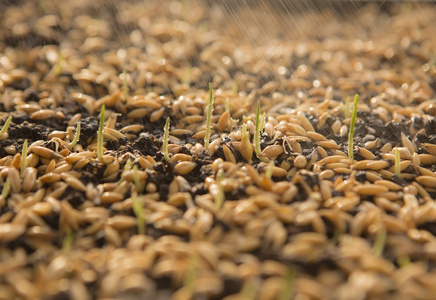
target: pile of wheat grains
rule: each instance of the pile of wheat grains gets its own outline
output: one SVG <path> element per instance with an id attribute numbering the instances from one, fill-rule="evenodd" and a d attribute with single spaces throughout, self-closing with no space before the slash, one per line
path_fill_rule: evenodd
<path id="1" fill-rule="evenodd" d="M 0 3 L 0 159 L 0 299 L 301 299 L 433 299 L 436 292 L 436 118 L 436 18 L 436 6 L 403 3 L 385 6 L 367 4 L 353 10 L 299 10 L 293 15 L 289 8 L 260 2 L 232 7 L 199 1 L 41 1 L 24 0 Z M 348 151 L 354 94 L 359 94 L 351 157 Z M 205 145 L 209 99 L 209 82 L 214 92 L 209 143 Z M 102 156 L 98 154 L 100 115 L 104 115 Z M 167 117 L 169 121 L 168 136 L 163 135 Z M 255 121 L 258 102 L 261 117 Z"/>

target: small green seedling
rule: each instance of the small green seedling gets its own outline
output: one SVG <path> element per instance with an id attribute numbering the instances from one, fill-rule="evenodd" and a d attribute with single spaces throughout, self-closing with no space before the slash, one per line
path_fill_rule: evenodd
<path id="1" fill-rule="evenodd" d="M 273 169 L 275 165 L 274 160 L 271 160 L 268 165 L 265 173 L 265 177 L 269 179 L 273 178 L 272 177 L 273 171 Z"/>
<path id="2" fill-rule="evenodd" d="M 10 125 L 12 118 L 12 116 L 9 116 L 7 119 L 0 132 L 0 134 L 4 134 L 8 132 L 7 131 Z"/>
<path id="3" fill-rule="evenodd" d="M 395 148 L 395 174 L 398 176 L 400 176 L 401 170 L 401 162 L 399 150 L 398 148 Z"/>
<path id="4" fill-rule="evenodd" d="M 68 145 L 72 148 L 76 145 L 79 140 L 81 131 L 81 124 L 82 123 L 78 122 L 75 133 L 73 141 Z"/>
<path id="5" fill-rule="evenodd" d="M 97 155 L 99 160 L 102 161 L 103 161 L 103 135 L 104 119 L 105 109 L 105 105 L 102 105 L 101 109 L 99 126 L 97 140 Z"/>
<path id="6" fill-rule="evenodd" d="M 213 105 L 213 92 L 211 83 L 209 83 L 209 86 L 210 94 L 208 107 L 206 125 L 206 133 L 204 139 L 204 147 L 206 150 L 209 146 L 209 143 L 211 131 L 211 124 Z"/>
<path id="7" fill-rule="evenodd" d="M 350 99 L 348 96 L 346 100 L 345 111 L 345 119 L 348 119 L 349 117 L 350 103 Z"/>
<path id="8" fill-rule="evenodd" d="M 230 113 L 229 98 L 227 97 L 225 101 L 225 111 Z"/>
<path id="9" fill-rule="evenodd" d="M 286 273 L 284 274 L 282 288 L 279 295 L 277 299 L 280 300 L 288 300 L 292 299 L 292 295 L 294 287 L 294 282 L 296 274 L 295 268 L 289 267 Z"/>
<path id="10" fill-rule="evenodd" d="M 192 78 L 192 66 L 188 66 L 185 71 L 183 78 L 182 84 L 190 85 Z"/>
<path id="11" fill-rule="evenodd" d="M 260 133 L 262 129 L 260 126 L 261 121 L 260 120 L 260 102 L 258 102 L 257 105 L 256 113 L 255 126 L 255 130 L 253 139 L 253 143 L 255 148 L 255 152 L 258 157 L 259 157 L 261 153 L 260 140 Z"/>
<path id="12" fill-rule="evenodd" d="M 62 251 L 65 253 L 70 253 L 72 249 L 74 243 L 75 235 L 74 231 L 70 230 L 70 232 L 69 230 L 65 236 L 64 236 L 62 244 Z"/>
<path id="13" fill-rule="evenodd" d="M 357 111 L 358 94 L 356 94 L 354 99 L 353 110 L 351 120 L 349 133 L 348 140 L 348 157 L 352 159 L 353 159 L 353 148 L 354 130 L 356 121 Z"/>
<path id="14" fill-rule="evenodd" d="M 27 156 L 28 144 L 27 139 L 26 139 L 23 144 L 22 150 L 21 165 L 21 172 L 22 174 L 25 170 L 27 166 Z"/>
<path id="15" fill-rule="evenodd" d="M 132 162 L 129 158 L 126 162 L 126 163 L 124 167 L 124 172 L 129 171 L 132 167 Z M 122 183 L 124 180 L 124 178 L 122 178 L 116 183 L 118 184 Z"/>
<path id="16" fill-rule="evenodd" d="M 127 73 L 125 68 L 123 71 L 123 95 L 124 101 L 126 101 L 128 100 L 129 86 L 128 88 Z"/>
<path id="17" fill-rule="evenodd" d="M 386 242 L 387 232 L 387 231 L 381 220 L 379 220 L 379 227 L 375 237 L 375 239 L 372 251 L 375 256 L 381 256 L 384 250 Z"/>
<path id="18" fill-rule="evenodd" d="M 6 199 L 8 197 L 10 190 L 10 183 L 9 178 L 8 176 L 4 184 L 1 195 L 2 199 Z"/>
<path id="19" fill-rule="evenodd" d="M 169 130 L 170 126 L 170 117 L 167 117 L 166 123 L 164 129 L 163 143 L 162 150 L 166 161 L 169 161 L 170 159 L 168 151 Z"/>
<path id="20" fill-rule="evenodd" d="M 402 267 L 402 268 L 407 266 L 411 264 L 411 261 L 409 257 L 410 256 L 404 255 L 397 257 L 397 262 L 400 267 Z"/>
<path id="21" fill-rule="evenodd" d="M 56 77 L 60 75 L 61 75 L 62 71 L 62 63 L 64 59 L 64 56 L 62 51 L 59 51 L 58 58 L 58 59 L 54 67 L 54 73 Z"/>
<path id="22" fill-rule="evenodd" d="M 137 226 L 138 234 L 145 234 L 145 226 L 144 213 L 144 209 L 143 205 L 139 199 L 138 198 L 136 193 L 135 193 L 133 194 L 132 195 L 132 209 L 136 217 L 137 221 Z"/>
<path id="23" fill-rule="evenodd" d="M 197 255 L 193 254 L 191 254 L 188 264 L 186 272 L 184 278 L 184 287 L 192 298 L 195 292 L 195 282 L 197 278 L 198 268 L 198 264 L 199 264 Z"/>
<path id="24" fill-rule="evenodd" d="M 143 189 L 142 185 L 141 185 L 139 176 L 138 171 L 138 166 L 136 165 L 133 166 L 134 174 L 134 181 L 136 189 L 138 193 L 142 193 Z"/>
<path id="25" fill-rule="evenodd" d="M 241 297 L 245 300 L 252 300 L 256 299 L 257 287 L 256 283 L 254 278 L 246 278 L 240 292 Z"/>
<path id="26" fill-rule="evenodd" d="M 224 172 L 220 172 L 217 177 L 218 177 L 217 180 L 218 191 L 215 200 L 216 208 L 219 209 L 221 208 L 224 202 L 225 198 L 224 189 L 222 184 L 222 180 L 226 177 L 225 176 Z"/>

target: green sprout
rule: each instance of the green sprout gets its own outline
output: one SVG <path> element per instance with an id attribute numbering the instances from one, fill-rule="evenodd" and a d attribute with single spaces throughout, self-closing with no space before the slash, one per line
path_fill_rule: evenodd
<path id="1" fill-rule="evenodd" d="M 188 66 L 186 69 L 185 73 L 184 74 L 182 84 L 190 85 L 189 84 L 191 83 L 192 75 L 192 66 Z"/>
<path id="2" fill-rule="evenodd" d="M 64 58 L 63 52 L 59 50 L 58 59 L 54 67 L 54 72 L 55 76 L 59 76 L 62 72 L 62 62 Z"/>
<path id="3" fill-rule="evenodd" d="M 288 300 L 292 299 L 292 295 L 294 286 L 294 282 L 296 274 L 295 269 L 291 267 L 289 267 L 283 278 L 283 286 L 277 299 L 280 300 Z"/>
<path id="4" fill-rule="evenodd" d="M 166 123 L 164 129 L 163 144 L 162 148 L 165 160 L 167 161 L 171 160 L 170 159 L 168 151 L 169 130 L 170 126 L 170 117 L 167 117 Z"/>
<path id="5" fill-rule="evenodd" d="M 132 209 L 137 219 L 137 226 L 138 234 L 145 234 L 145 227 L 144 212 L 144 208 L 142 203 L 141 202 L 138 198 L 136 193 L 132 194 Z"/>
<path id="6" fill-rule="evenodd" d="M 397 258 L 397 262 L 400 267 L 405 267 L 411 264 L 411 261 L 408 255 L 402 255 Z"/>
<path id="7" fill-rule="evenodd" d="M 81 131 L 81 124 L 79 121 L 76 128 L 76 130 L 73 141 L 68 145 L 72 148 L 76 145 L 79 140 Z"/>
<path id="8" fill-rule="evenodd" d="M 132 167 L 132 162 L 129 158 L 126 162 L 126 163 L 124 167 L 124 172 L 129 171 Z M 124 180 L 124 178 L 122 178 L 116 183 L 118 184 L 122 183 Z"/>
<path id="9" fill-rule="evenodd" d="M 215 199 L 216 208 L 219 209 L 221 208 L 225 199 L 224 189 L 223 188 L 222 181 L 225 177 L 225 176 L 224 172 L 220 172 L 217 179 L 218 192 Z"/>
<path id="10" fill-rule="evenodd" d="M 22 155 L 21 160 L 22 158 L 21 165 L 21 172 L 22 174 L 25 170 L 27 166 L 27 156 L 28 144 L 27 139 L 26 139 L 23 144 L 22 151 Z"/>
<path id="11" fill-rule="evenodd" d="M 344 114 L 346 119 L 350 118 L 349 117 L 350 103 L 350 99 L 348 96 L 346 100 L 345 110 L 345 114 Z"/>
<path id="12" fill-rule="evenodd" d="M 212 87 L 211 83 L 209 83 L 209 87 L 210 93 L 208 109 L 207 115 L 206 128 L 206 133 L 204 139 L 204 148 L 207 149 L 209 145 L 210 135 L 211 128 L 211 124 L 213 105 L 213 94 Z"/>
<path id="13" fill-rule="evenodd" d="M 123 71 L 123 93 L 124 101 L 127 101 L 128 97 L 128 90 L 127 73 L 125 68 Z"/>
<path id="14" fill-rule="evenodd" d="M 260 102 L 258 102 L 257 105 L 256 113 L 255 126 L 255 130 L 253 139 L 253 143 L 255 147 L 255 151 L 257 156 L 259 157 L 261 153 L 260 140 L 260 133 L 262 129 L 260 126 Z"/>
<path id="15" fill-rule="evenodd" d="M 12 116 L 9 116 L 7 119 L 0 132 L 0 134 L 2 134 L 6 133 L 10 125 L 12 118 Z"/>
<path id="16" fill-rule="evenodd" d="M 138 166 L 136 165 L 133 166 L 134 174 L 134 181 L 136 189 L 138 193 L 142 193 L 143 189 L 143 187 L 141 185 L 139 176 L 138 171 Z"/>
<path id="17" fill-rule="evenodd" d="M 64 236 L 62 244 L 62 249 L 64 253 L 70 253 L 73 246 L 74 241 L 75 237 L 75 235 L 74 231 L 70 230 L 69 230 L 65 236 Z"/>
<path id="18" fill-rule="evenodd" d="M 357 111 L 358 94 L 356 94 L 354 99 L 353 110 L 351 120 L 350 129 L 348 139 L 348 157 L 352 159 L 353 159 L 353 146 L 354 130 L 356 121 Z"/>
<path id="19" fill-rule="evenodd" d="M 227 97 L 225 101 L 225 111 L 230 113 L 229 98 Z"/>
<path id="20" fill-rule="evenodd" d="M 184 287 L 191 297 L 194 295 L 195 291 L 195 281 L 197 277 L 198 262 L 198 258 L 195 254 L 191 254 L 190 258 L 189 259 L 187 270 L 184 277 Z"/>
<path id="21" fill-rule="evenodd" d="M 2 199 L 6 199 L 8 197 L 10 190 L 10 182 L 9 177 L 7 177 L 3 187 L 1 195 Z"/>
<path id="22" fill-rule="evenodd" d="M 102 105 L 101 109 L 99 127 L 98 131 L 97 144 L 97 155 L 99 160 L 102 161 L 103 161 L 103 133 L 104 119 L 105 109 L 105 105 Z"/>
<path id="23" fill-rule="evenodd" d="M 381 256 L 385 247 L 386 242 L 387 232 L 386 228 L 383 225 L 381 220 L 379 220 L 379 227 L 375 237 L 375 239 L 372 251 L 375 256 Z"/>
<path id="24" fill-rule="evenodd" d="M 256 284 L 253 278 L 249 278 L 245 280 L 240 292 L 240 295 L 246 300 L 252 300 L 256 299 L 256 295 L 257 291 Z"/>
<path id="25" fill-rule="evenodd" d="M 395 174 L 398 176 L 400 176 L 401 170 L 401 163 L 399 149 L 397 148 L 395 148 Z"/>
<path id="26" fill-rule="evenodd" d="M 274 160 L 271 160 L 268 165 L 265 173 L 265 177 L 269 179 L 273 178 L 272 177 L 273 171 L 273 169 L 275 165 Z"/>

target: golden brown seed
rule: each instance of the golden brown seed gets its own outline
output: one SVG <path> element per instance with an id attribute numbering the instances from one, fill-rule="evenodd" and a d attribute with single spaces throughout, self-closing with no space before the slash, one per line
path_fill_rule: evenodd
<path id="1" fill-rule="evenodd" d="M 316 144 L 324 148 L 331 149 L 340 149 L 341 147 L 333 140 L 326 140 L 328 141 L 324 141 L 316 142 Z"/>
<path id="2" fill-rule="evenodd" d="M 322 135 L 316 132 L 312 131 L 307 131 L 307 136 L 311 139 L 316 142 L 325 141 L 327 141 L 327 139 Z"/>
<path id="3" fill-rule="evenodd" d="M 40 156 L 41 157 L 52 159 L 58 159 L 63 157 L 59 154 L 50 149 L 40 146 L 32 146 L 27 150 L 30 152 L 32 152 Z"/>
<path id="4" fill-rule="evenodd" d="M 367 196 L 375 195 L 386 192 L 389 190 L 388 187 L 384 186 L 385 185 L 369 184 L 364 184 L 356 186 L 355 186 L 353 190 L 357 193 L 363 195 L 369 195 Z"/>
<path id="5" fill-rule="evenodd" d="M 21 190 L 21 181 L 19 171 L 15 168 L 11 167 L 13 168 L 9 168 L 8 176 L 10 181 L 10 186 L 13 192 L 15 193 L 19 193 Z"/>
<path id="6" fill-rule="evenodd" d="M 239 150 L 242 155 L 247 162 L 251 163 L 251 161 L 253 154 L 253 147 L 250 141 L 248 132 L 246 134 L 242 136 L 242 139 L 240 144 L 240 148 Z M 226 146 L 227 145 L 223 145 L 224 155 L 226 153 L 224 149 L 225 149 L 224 146 Z M 230 161 L 229 160 L 226 155 L 226 160 Z M 236 159 L 235 161 L 231 161 L 234 163 L 236 163 Z"/>
<path id="7" fill-rule="evenodd" d="M 197 165 L 195 162 L 183 161 L 178 163 L 177 163 L 174 168 L 174 170 L 177 174 L 182 175 L 186 175 L 190 173 Z"/>
<path id="8" fill-rule="evenodd" d="M 225 111 L 220 117 L 217 126 L 217 128 L 219 132 L 223 132 L 227 129 L 230 117 L 230 113 L 227 111 Z"/>
<path id="9" fill-rule="evenodd" d="M 108 165 L 107 166 L 103 174 L 103 177 L 106 177 L 115 173 L 120 169 L 120 165 L 118 161 L 115 161 Z"/>
<path id="10" fill-rule="evenodd" d="M 113 191 L 111 192 L 104 192 L 101 196 L 101 203 L 105 204 L 108 203 L 113 203 L 118 202 L 124 199 L 124 195 L 118 192 Z"/>
<path id="11" fill-rule="evenodd" d="M 233 163 L 236 163 L 236 159 L 234 155 L 227 145 L 223 144 L 222 148 L 223 148 L 224 155 L 227 161 L 229 161 Z"/>
<path id="12" fill-rule="evenodd" d="M 156 122 L 161 119 L 165 110 L 165 108 L 163 107 L 159 109 L 154 111 L 150 114 L 150 122 L 154 123 L 155 122 Z"/>
<path id="13" fill-rule="evenodd" d="M 136 220 L 134 217 L 122 215 L 118 215 L 112 217 L 107 220 L 107 224 L 111 226 L 113 228 L 117 230 L 122 230 L 131 228 L 135 226 L 136 226 Z"/>
<path id="14" fill-rule="evenodd" d="M 53 110 L 47 109 L 43 109 L 32 113 L 30 116 L 31 119 L 34 120 L 45 120 L 51 118 L 55 115 L 55 112 Z"/>
<path id="15" fill-rule="evenodd" d="M 294 162 L 294 166 L 297 168 L 301 169 L 306 167 L 307 161 L 306 157 L 302 155 L 297 155 L 299 156 L 295 157 Z"/>
<path id="16" fill-rule="evenodd" d="M 8 223 L 6 224 L 0 224 L 0 241 L 4 243 L 7 243 L 16 239 L 24 233 L 27 227 L 23 224 L 15 224 Z"/>
<path id="17" fill-rule="evenodd" d="M 369 169 L 374 170 L 378 170 L 386 168 L 390 166 L 389 162 L 385 161 L 379 160 L 380 161 L 368 162 L 367 167 Z"/>
<path id="18" fill-rule="evenodd" d="M 359 153 L 359 155 L 368 160 L 372 160 L 375 159 L 375 155 L 373 153 L 366 149 L 361 147 L 358 147 Z"/>
<path id="19" fill-rule="evenodd" d="M 61 175 L 56 173 L 46 173 L 38 178 L 38 180 L 44 183 L 52 183 L 57 182 L 61 180 Z"/>
<path id="20" fill-rule="evenodd" d="M 284 151 L 282 146 L 280 145 L 272 145 L 265 147 L 265 149 L 261 153 L 270 159 L 273 159 L 282 154 L 283 152 Z"/>
<path id="21" fill-rule="evenodd" d="M 427 187 L 436 188 L 436 177 L 432 176 L 418 176 L 417 178 L 416 176 L 416 181 L 420 184 Z"/>
<path id="22" fill-rule="evenodd" d="M 412 154 L 416 152 L 417 150 L 417 148 L 415 144 L 408 139 L 404 133 L 401 133 L 401 139 L 403 147 L 406 147 L 409 151 Z"/>
<path id="23" fill-rule="evenodd" d="M 61 176 L 61 178 L 73 188 L 79 191 L 85 192 L 86 190 L 86 186 L 77 178 L 71 175 L 66 173 L 62 173 Z"/>
<path id="24" fill-rule="evenodd" d="M 419 154 L 419 156 L 421 164 L 426 165 L 431 165 L 436 163 L 436 155 L 430 154 Z"/>
<path id="25" fill-rule="evenodd" d="M 36 169 L 32 167 L 30 167 L 26 168 L 24 175 L 23 184 L 22 190 L 23 188 L 23 192 L 27 193 L 31 191 L 35 185 L 36 183 L 37 175 L 37 171 Z"/>

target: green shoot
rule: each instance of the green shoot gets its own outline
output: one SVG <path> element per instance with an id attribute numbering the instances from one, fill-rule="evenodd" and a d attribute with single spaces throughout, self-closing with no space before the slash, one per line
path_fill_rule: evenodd
<path id="1" fill-rule="evenodd" d="M 288 300 L 292 299 L 292 295 L 294 286 L 294 282 L 296 274 L 295 269 L 291 267 L 289 267 L 283 278 L 283 283 L 282 288 L 279 295 L 277 299 L 280 300 Z"/>
<path id="2" fill-rule="evenodd" d="M 375 256 L 381 256 L 384 250 L 386 242 L 387 232 L 387 231 L 381 220 L 379 220 L 379 227 L 376 234 L 374 243 L 372 251 Z"/>
<path id="3" fill-rule="evenodd" d="M 124 69 L 123 72 L 123 93 L 124 101 L 127 101 L 128 97 L 129 87 L 128 89 L 127 74 L 126 69 Z"/>
<path id="4" fill-rule="evenodd" d="M 12 118 L 12 116 L 9 116 L 5 123 L 0 132 L 0 134 L 2 134 L 6 133 L 10 125 Z"/>
<path id="5" fill-rule="evenodd" d="M 140 181 L 139 175 L 138 173 L 138 169 L 137 165 L 135 165 L 133 166 L 134 174 L 134 181 L 136 189 L 138 193 L 142 193 L 143 188 L 142 187 Z"/>
<path id="6" fill-rule="evenodd" d="M 346 100 L 345 111 L 345 119 L 348 119 L 349 117 L 350 103 L 350 99 L 348 96 Z"/>
<path id="7" fill-rule="evenodd" d="M 124 167 L 124 171 L 129 171 L 132 167 L 132 161 L 129 159 L 128 159 Z M 125 180 L 122 178 L 116 183 L 119 184 L 121 183 Z"/>
<path id="8" fill-rule="evenodd" d="M 254 279 L 252 278 L 247 278 L 244 282 L 244 283 L 241 289 L 240 294 L 244 300 L 252 300 L 256 299 L 257 287 L 257 286 Z"/>
<path id="9" fill-rule="evenodd" d="M 230 113 L 229 98 L 227 97 L 225 101 L 225 111 Z"/>
<path id="10" fill-rule="evenodd" d="M 219 172 L 217 180 L 218 191 L 215 200 L 216 208 L 219 209 L 221 208 L 225 199 L 224 189 L 223 188 L 222 181 L 225 177 L 225 176 L 224 172 Z"/>
<path id="11" fill-rule="evenodd" d="M 184 286 L 187 291 L 191 297 L 194 295 L 195 291 L 195 281 L 197 277 L 198 262 L 198 258 L 195 254 L 191 254 L 191 255 L 189 259 L 187 270 L 184 277 Z"/>
<path id="12" fill-rule="evenodd" d="M 137 226 L 138 234 L 145 234 L 145 227 L 144 212 L 144 208 L 142 203 L 141 202 L 138 198 L 136 193 L 132 194 L 132 209 L 137 219 Z"/>
<path id="13" fill-rule="evenodd" d="M 405 267 L 411 264 L 411 262 L 409 256 L 405 255 L 404 255 L 397 257 L 397 262 L 400 267 Z"/>
<path id="14" fill-rule="evenodd" d="M 209 146 L 210 135 L 211 127 L 211 122 L 213 106 L 213 94 L 212 87 L 211 83 L 209 83 L 209 87 L 210 93 L 208 108 L 207 114 L 206 129 L 206 133 L 204 139 L 204 147 L 206 150 Z"/>
<path id="15" fill-rule="evenodd" d="M 75 148 L 74 147 L 77 143 L 79 141 L 81 130 L 81 124 L 79 121 L 76 128 L 76 130 L 73 141 L 69 144 L 71 148 Z"/>
<path id="16" fill-rule="evenodd" d="M 27 139 L 26 139 L 23 144 L 22 150 L 21 165 L 21 172 L 22 174 L 25 170 L 27 166 L 27 154 L 28 144 Z"/>
<path id="17" fill-rule="evenodd" d="M 274 160 L 271 160 L 268 165 L 265 173 L 265 177 L 269 179 L 273 178 L 272 177 L 273 171 L 274 165 L 275 167 Z"/>
<path id="18" fill-rule="evenodd" d="M 103 133 L 104 119 L 105 109 L 105 105 L 102 105 L 101 110 L 100 116 L 100 120 L 98 132 L 97 141 L 97 155 L 99 160 L 102 161 L 103 161 Z"/>
<path id="19" fill-rule="evenodd" d="M 395 174 L 398 176 L 400 176 L 401 170 L 401 165 L 400 154 L 398 148 L 395 148 Z"/>
<path id="20" fill-rule="evenodd" d="M 238 86 L 236 81 L 234 81 L 232 85 L 232 91 L 234 94 L 238 94 Z"/>
<path id="21" fill-rule="evenodd" d="M 261 129 L 260 124 L 260 102 L 258 102 L 257 105 L 256 113 L 255 126 L 255 130 L 253 139 L 253 143 L 255 147 L 255 152 L 257 156 L 260 156 L 261 152 L 260 141 L 260 133 Z"/>
<path id="22" fill-rule="evenodd" d="M 64 236 L 62 244 L 62 249 L 64 253 L 70 253 L 73 246 L 74 241 L 75 237 L 75 235 L 74 231 L 71 230 Z"/>
<path id="23" fill-rule="evenodd" d="M 60 75 L 62 72 L 62 62 L 64 58 L 63 53 L 64 52 L 60 51 L 59 50 L 58 59 L 54 67 L 54 73 L 56 77 Z"/>
<path id="24" fill-rule="evenodd" d="M 356 94 L 354 99 L 353 110 L 351 118 L 351 122 L 350 127 L 348 139 L 348 157 L 352 159 L 353 159 L 353 149 L 354 129 L 356 121 L 357 110 L 358 94 Z"/>
<path id="25" fill-rule="evenodd" d="M 8 176 L 6 180 L 7 181 L 5 181 L 1 195 L 2 199 L 6 199 L 8 197 L 10 190 L 10 181 Z"/>
<path id="26" fill-rule="evenodd" d="M 192 66 L 188 66 L 186 69 L 185 73 L 184 74 L 182 84 L 190 85 L 192 76 Z"/>
<path id="27" fill-rule="evenodd" d="M 170 126 L 170 117 L 167 117 L 166 123 L 164 129 L 163 143 L 162 150 L 166 161 L 169 161 L 170 159 L 168 151 L 169 130 Z"/>

